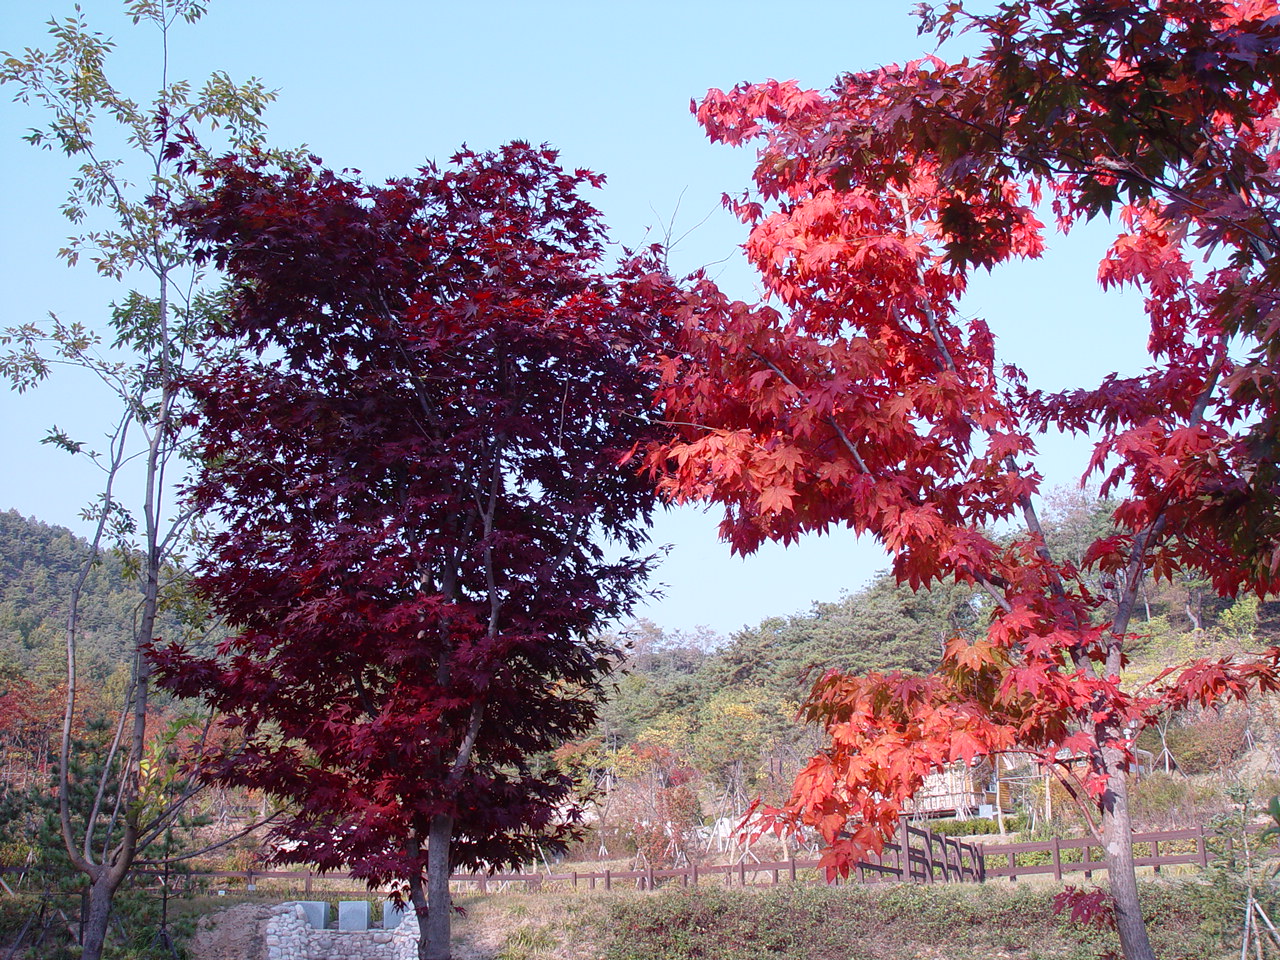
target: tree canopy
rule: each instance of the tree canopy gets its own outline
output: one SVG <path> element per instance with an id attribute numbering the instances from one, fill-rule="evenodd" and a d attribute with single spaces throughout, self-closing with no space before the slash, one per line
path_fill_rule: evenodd
<path id="1" fill-rule="evenodd" d="M 561 167 L 553 150 L 515 142 L 492 153 L 459 152 L 449 163 L 376 188 L 312 163 L 277 169 L 257 158 L 223 160 L 209 171 L 209 197 L 182 212 L 193 238 L 235 283 L 231 313 L 220 335 L 258 356 L 193 382 L 204 467 L 193 488 L 194 504 L 219 521 L 196 585 L 235 632 L 211 658 L 168 647 L 155 653 L 167 686 L 215 705 L 241 745 L 208 757 L 207 773 L 222 782 L 259 787 L 292 803 L 277 834 L 281 859 L 310 861 L 410 895 L 423 922 L 422 957 L 448 956 L 449 874 L 456 867 L 484 868 L 532 859 L 541 845 L 567 837 L 571 780 L 530 760 L 588 729 L 614 652 L 599 632 L 635 602 L 654 558 L 639 554 L 656 494 L 625 460 L 658 432 L 647 413 L 653 382 L 639 361 L 666 321 L 654 264 L 630 259 L 613 272 L 604 270 L 604 226 L 582 193 L 601 178 Z"/>
<path id="2" fill-rule="evenodd" d="M 828 674 L 806 708 L 834 739 L 802 774 L 782 818 L 815 825 L 827 839 L 829 869 L 845 872 L 859 850 L 878 847 L 908 796 L 940 765 L 1014 749 L 1036 751 L 1077 796 L 1105 847 L 1122 942 L 1129 960 L 1151 957 L 1134 887 L 1125 777 L 1135 732 L 1164 710 L 1275 687 L 1277 656 L 1197 662 L 1140 692 L 1123 689 L 1119 677 L 1143 578 L 1191 573 L 1226 594 L 1280 587 L 1274 449 L 1278 215 L 1274 180 L 1279 21 L 1274 3 L 1109 3 L 1027 0 L 974 16 L 956 2 L 931 22 L 945 35 L 963 25 L 984 43 L 978 58 L 950 64 L 936 57 L 842 76 L 826 93 L 774 81 L 711 91 L 694 109 L 713 141 L 759 145 L 753 188 L 730 205 L 750 230 L 745 246 L 772 302 L 735 303 L 704 279 L 687 302 L 681 339 L 663 363 L 666 416 L 691 427 L 649 460 L 669 498 L 711 498 L 726 507 L 722 531 L 739 552 L 843 524 L 875 537 L 892 553 L 895 578 L 916 589 L 944 581 L 971 585 L 992 599 L 992 620 L 984 638 L 954 638 L 936 676 Z M 1152 366 L 1141 374 L 1054 393 L 1037 389 L 1015 365 L 999 360 L 990 328 L 958 305 L 973 271 L 1044 254 L 1043 200 L 1064 230 L 1083 219 L 1114 214 L 1117 236 L 1098 269 L 1103 286 L 1132 285 L 1144 293 Z M 1077 561 L 1053 552 L 1042 525 L 1034 436 L 1050 429 L 1092 434 L 1097 443 L 1083 474 L 1100 473 L 1103 494 L 1116 498 L 1112 532 L 1094 539 Z M 1013 521 L 1024 531 L 1008 539 L 992 533 Z"/>

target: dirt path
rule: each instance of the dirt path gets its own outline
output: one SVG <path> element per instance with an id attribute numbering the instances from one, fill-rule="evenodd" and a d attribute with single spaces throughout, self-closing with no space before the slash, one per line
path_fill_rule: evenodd
<path id="1" fill-rule="evenodd" d="M 186 945 L 191 960 L 261 960 L 265 957 L 263 928 L 275 904 L 244 903 L 202 917 L 198 922 L 196 935 Z"/>

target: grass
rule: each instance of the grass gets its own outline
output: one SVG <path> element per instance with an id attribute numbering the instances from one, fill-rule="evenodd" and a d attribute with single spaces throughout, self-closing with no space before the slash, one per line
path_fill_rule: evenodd
<path id="1" fill-rule="evenodd" d="M 505 937 L 502 948 L 498 956 L 502 960 L 536 960 L 540 958 L 553 956 L 552 950 L 560 945 L 559 941 L 548 926 L 521 925 L 509 932 Z"/>
<path id="2" fill-rule="evenodd" d="M 1053 884 L 937 886 L 887 885 L 881 888 L 796 885 L 747 889 L 706 886 L 693 890 L 675 888 L 650 894 L 631 890 L 538 894 L 510 893 L 465 899 L 468 915 L 455 925 L 456 939 L 466 957 L 499 960 L 849 960 L 1093 960 L 1119 948 L 1113 933 L 1082 927 L 1052 913 Z M 1163 960 L 1215 960 L 1238 954 L 1241 904 L 1237 891 L 1195 880 L 1143 883 L 1143 899 L 1156 952 Z"/>

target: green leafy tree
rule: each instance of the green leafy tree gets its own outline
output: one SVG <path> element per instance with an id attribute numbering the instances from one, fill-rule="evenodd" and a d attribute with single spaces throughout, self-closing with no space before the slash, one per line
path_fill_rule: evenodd
<path id="1" fill-rule="evenodd" d="M 651 726 L 659 715 L 668 711 L 686 714 L 695 713 L 710 694 L 704 672 L 717 655 L 714 651 L 721 641 L 720 637 L 702 628 L 692 633 L 664 630 L 649 620 L 636 620 L 613 640 L 618 644 L 627 646 L 628 654 L 618 668 L 614 693 L 601 710 L 601 734 L 611 741 L 631 742 L 645 728 Z"/>
<path id="2" fill-rule="evenodd" d="M 63 637 L 66 623 L 65 600 L 77 578 L 90 544 L 65 528 L 22 517 L 17 511 L 0 511 L 0 657 L 6 657 L 32 682 L 47 688 L 62 684 L 65 672 Z M 78 647 L 81 657 L 80 671 L 82 679 L 95 684 L 104 683 L 119 665 L 128 663 L 132 656 L 133 622 L 136 593 L 128 566 L 117 556 L 104 554 L 89 572 L 81 591 L 82 614 Z M 181 626 L 172 609 L 160 612 L 162 634 L 170 635 Z"/>
<path id="3" fill-rule="evenodd" d="M 1260 602 L 1255 595 L 1240 596 L 1225 610 L 1218 617 L 1217 630 L 1224 639 L 1237 644 L 1249 643 L 1255 640 L 1259 623 Z"/>
<path id="4" fill-rule="evenodd" d="M 799 731 L 795 718 L 799 708 L 797 702 L 781 699 L 760 688 L 741 690 L 722 690 L 705 703 L 697 714 L 697 729 L 692 738 L 692 755 L 697 766 L 730 803 L 734 812 L 740 811 L 760 788 L 765 759 L 777 744 L 795 739 Z"/>
<path id="5" fill-rule="evenodd" d="M 64 599 L 66 696 L 59 765 L 59 831 L 69 860 L 89 889 L 81 956 L 95 960 L 101 955 L 114 896 L 135 864 L 176 820 L 187 790 L 158 804 L 139 801 L 148 787 L 144 769 L 151 698 L 150 666 L 137 651 L 153 638 L 176 557 L 193 518 L 172 496 L 186 449 L 182 381 L 207 359 L 196 350 L 202 332 L 219 313 L 218 296 L 208 293 L 178 234 L 170 226 L 170 212 L 194 194 L 187 173 L 203 153 L 196 134 L 216 138 L 218 149 L 258 146 L 263 136 L 262 110 L 274 97 L 256 79 L 240 85 L 218 72 L 199 86 L 169 79 L 168 44 L 175 26 L 199 20 L 206 7 L 193 0 L 131 0 L 123 8 L 134 25 L 145 24 L 160 35 L 159 88 L 146 99 L 136 99 L 112 84 L 105 69 L 114 42 L 91 28 L 83 12 L 50 21 L 51 47 L 3 56 L 0 78 L 17 100 L 41 111 L 45 120 L 25 137 L 31 145 L 65 155 L 75 166 L 63 212 L 78 232 L 58 254 L 71 266 L 86 258 L 100 275 L 127 285 L 103 326 L 53 317 L 45 324 L 28 323 L 4 331 L 0 371 L 19 392 L 34 387 L 63 365 L 99 381 L 116 401 L 115 418 L 100 451 L 53 426 L 45 441 L 93 463 L 104 477 L 100 495 L 81 515 L 93 531 Z M 134 618 L 128 624 L 131 676 L 104 753 L 91 770 L 71 764 L 72 724 L 83 689 L 81 642 L 93 614 L 85 587 L 107 549 L 114 548 L 136 586 Z M 102 144 L 122 139 L 129 145 L 125 155 L 112 157 Z M 71 803 L 82 788 L 94 797 L 85 809 Z"/>

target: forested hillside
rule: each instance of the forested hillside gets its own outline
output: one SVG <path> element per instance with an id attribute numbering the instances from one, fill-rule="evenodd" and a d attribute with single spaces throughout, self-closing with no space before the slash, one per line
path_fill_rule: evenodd
<path id="1" fill-rule="evenodd" d="M 46 524 L 11 510 L 0 513 L 0 664 L 17 669 L 38 685 L 51 686 L 61 682 L 65 670 L 63 645 L 69 591 L 88 553 L 88 543 L 63 527 Z M 117 668 L 131 643 L 136 598 L 119 559 L 106 554 L 88 573 L 82 600 L 81 671 L 90 682 L 102 682 Z"/>
<path id="2" fill-rule="evenodd" d="M 865 588 L 833 602 L 815 602 L 807 612 L 784 617 L 772 617 L 737 632 L 727 639 L 705 631 L 694 634 L 668 633 L 646 620 L 622 632 L 631 646 L 625 672 L 604 714 L 613 731 L 629 739 L 660 713 L 696 713 L 709 700 L 728 691 L 759 691 L 775 701 L 801 700 L 812 679 L 831 668 L 855 672 L 896 669 L 928 673 L 938 661 L 944 642 L 953 635 L 970 633 L 978 624 L 981 608 L 968 588 L 950 587 L 918 593 L 897 585 L 884 575 Z"/>

